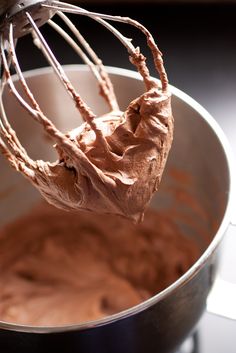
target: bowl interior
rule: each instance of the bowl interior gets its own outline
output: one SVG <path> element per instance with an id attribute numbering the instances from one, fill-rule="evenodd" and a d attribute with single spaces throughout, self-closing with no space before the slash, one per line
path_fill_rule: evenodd
<path id="1" fill-rule="evenodd" d="M 159 192 L 153 197 L 152 206 L 159 208 L 175 207 L 183 216 L 184 220 L 187 216 L 191 220 L 188 225 L 179 216 L 179 221 L 186 228 L 186 232 L 198 236 L 197 229 L 193 224 L 201 224 L 209 243 L 211 241 L 223 218 L 228 201 L 229 179 L 228 163 L 224 149 L 216 133 L 206 119 L 187 102 L 174 93 L 172 99 L 173 112 L 175 123 L 174 141 Z M 47 69 L 32 71 L 26 75 L 29 84 L 44 113 L 63 131 L 67 131 L 81 124 L 81 118 L 71 99 L 51 70 Z M 0 224 L 3 225 L 28 210 L 40 197 L 38 193 L 23 177 L 11 170 L 5 160 L 0 156 L 1 173 L 0 196 Z M 20 139 L 32 158 L 52 161 L 57 159 L 53 146 L 53 141 L 49 141 L 41 127 L 34 121 L 11 95 L 5 95 L 4 99 L 8 116 Z M 96 90 L 97 85 L 93 76 L 84 66 L 68 66 L 66 71 L 73 84 L 94 112 L 98 115 L 108 112 L 108 108 Z M 142 94 L 144 89 L 142 81 L 125 70 L 114 70 L 110 68 L 110 74 L 121 109 L 125 109 L 130 101 Z"/>
<path id="2" fill-rule="evenodd" d="M 223 219 L 228 202 L 230 181 L 228 161 L 225 150 L 212 122 L 208 120 L 207 114 L 193 106 L 192 101 L 173 88 L 172 106 L 175 123 L 174 142 L 168 160 L 159 191 L 153 197 L 151 206 L 162 212 L 172 213 L 173 219 L 185 236 L 193 238 L 202 254 L 212 240 Z M 26 74 L 28 83 L 42 110 L 55 124 L 59 128 L 65 132 L 80 125 L 82 121 L 71 99 L 58 80 L 50 69 L 43 69 L 30 72 Z M 0 156 L 1 179 L 0 188 L 0 227 L 28 212 L 41 198 L 40 194 L 18 173 L 12 170 L 4 159 Z M 5 94 L 4 99 L 7 115 L 20 140 L 32 158 L 53 161 L 57 158 L 52 141 L 48 138 L 41 128 L 18 103 L 12 95 Z M 96 114 L 100 115 L 107 112 L 108 108 L 96 90 L 97 85 L 93 77 L 85 66 L 67 66 L 66 71 L 72 83 L 84 99 Z M 125 110 L 130 102 L 144 92 L 144 86 L 138 76 L 129 71 L 109 68 L 109 71 L 121 109 Z M 17 81 L 16 86 L 21 90 Z M 158 228 L 158 218 L 156 224 Z"/>

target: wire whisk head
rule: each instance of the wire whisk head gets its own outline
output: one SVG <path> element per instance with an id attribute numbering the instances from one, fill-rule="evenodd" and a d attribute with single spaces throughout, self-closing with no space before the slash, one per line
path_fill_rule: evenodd
<path id="1" fill-rule="evenodd" d="M 23 147 L 9 123 L 2 98 L 0 104 L 0 149 L 14 168 L 24 174 L 50 203 L 65 209 L 85 209 L 96 212 L 114 213 L 139 222 L 153 194 L 158 188 L 171 144 L 173 135 L 173 119 L 171 110 L 167 76 L 163 64 L 162 55 L 149 31 L 138 22 L 127 17 L 113 16 L 90 12 L 77 6 L 57 1 L 27 1 L 19 1 L 7 11 L 1 24 L 1 34 L 0 45 L 2 66 L 1 97 L 6 86 L 18 101 L 28 112 L 31 117 L 37 121 L 55 142 L 59 158 L 55 163 L 32 160 Z M 15 49 L 18 38 L 28 33 L 32 34 L 34 42 L 42 52 L 72 99 L 84 122 L 80 128 L 64 134 L 44 114 L 29 87 L 20 67 Z M 131 63 L 136 67 L 144 82 L 146 91 L 129 105 L 125 111 L 121 111 L 110 79 L 100 59 L 66 13 L 70 13 L 88 17 L 99 23 L 112 33 L 127 49 Z M 98 118 L 74 88 L 60 63 L 53 53 L 38 27 L 45 23 L 49 24 L 76 52 L 90 69 L 98 83 L 100 93 L 108 105 L 108 114 Z M 131 40 L 127 38 L 112 25 L 110 21 L 121 22 L 134 26 L 143 32 L 147 39 L 147 44 L 151 51 L 156 69 L 160 77 L 160 82 L 150 76 L 146 61 L 139 48 L 134 47 Z M 11 76 L 10 65 L 14 68 L 27 99 L 19 93 Z M 56 13 L 67 26 L 68 31 L 59 26 L 52 18 Z"/>

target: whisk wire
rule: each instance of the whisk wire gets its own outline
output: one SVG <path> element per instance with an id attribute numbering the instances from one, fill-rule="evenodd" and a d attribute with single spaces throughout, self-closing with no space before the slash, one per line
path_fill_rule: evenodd
<path id="1" fill-rule="evenodd" d="M 74 5 L 63 3 L 64 2 L 53 1 L 52 5 L 46 4 L 41 5 L 48 8 L 53 8 L 62 11 L 87 16 L 95 20 L 104 26 L 116 36 L 127 49 L 130 55 L 135 58 L 138 53 L 137 49 L 132 44 L 130 39 L 123 36 L 120 32 L 107 22 L 104 19 L 112 21 L 120 22 L 128 24 L 134 26 L 143 32 L 147 39 L 147 43 L 151 51 L 153 56 L 154 62 L 156 68 L 159 73 L 162 84 L 162 91 L 166 93 L 168 86 L 168 80 L 166 72 L 164 67 L 162 58 L 162 54 L 155 42 L 150 32 L 142 25 L 137 21 L 133 20 L 128 17 L 114 16 L 97 13 L 88 11 L 80 7 Z M 146 77 L 143 77 L 148 89 L 150 88 L 150 83 L 148 79 L 149 74 L 148 72 Z M 138 71 L 142 74 L 143 70 L 137 67 Z M 133 64 L 136 65 L 137 61 L 134 61 Z"/>
<path id="2" fill-rule="evenodd" d="M 102 61 L 98 56 L 73 23 L 65 14 L 60 11 L 58 11 L 58 15 L 64 22 L 69 28 L 76 38 L 87 52 L 94 64 L 93 68 L 97 70 L 99 77 L 98 81 L 100 84 L 100 89 L 102 90 L 102 94 L 106 100 L 112 110 L 119 110 L 119 106 L 114 92 L 113 86 L 109 77 L 103 65 Z"/>
<path id="3" fill-rule="evenodd" d="M 100 85 L 102 85 L 103 81 L 96 67 L 93 63 L 88 57 L 82 50 L 77 43 L 73 40 L 71 36 L 57 24 L 52 20 L 50 20 L 49 19 L 48 24 L 63 37 L 74 50 L 88 66 Z M 108 105 L 112 108 L 111 104 Z M 108 98 L 108 93 L 107 96 Z"/>
<path id="4" fill-rule="evenodd" d="M 17 99 L 22 106 L 36 119 L 37 119 L 37 113 L 22 97 L 19 93 L 15 86 L 11 77 L 10 70 L 6 56 L 4 47 L 5 41 L 1 35 L 0 44 L 2 60 L 5 72 L 6 80 L 9 87 L 11 91 Z"/>
<path id="5" fill-rule="evenodd" d="M 39 39 L 42 44 L 43 53 L 45 53 L 47 58 L 55 71 L 60 80 L 63 84 L 66 90 L 72 97 L 82 117 L 91 127 L 95 133 L 96 137 L 104 148 L 107 153 L 109 151 L 107 142 L 101 131 L 97 127 L 95 119 L 96 117 L 92 111 L 82 99 L 78 93 L 75 90 L 73 86 L 69 80 L 62 67 L 58 61 L 42 35 L 33 19 L 30 14 L 26 12 L 27 17 L 32 26 L 33 29 L 36 35 Z"/>

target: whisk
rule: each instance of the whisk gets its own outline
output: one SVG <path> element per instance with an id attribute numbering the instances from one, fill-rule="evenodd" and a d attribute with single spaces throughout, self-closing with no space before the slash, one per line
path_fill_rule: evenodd
<path id="1" fill-rule="evenodd" d="M 81 209 L 96 212 L 117 214 L 137 222 L 141 220 L 144 212 L 154 192 L 158 189 L 173 137 L 173 121 L 167 75 L 165 71 L 161 54 L 151 34 L 143 25 L 127 17 L 114 16 L 91 12 L 77 6 L 58 1 L 28 0 L 16 2 L 2 13 L 0 23 L 1 78 L 0 119 L 0 149 L 14 169 L 22 173 L 40 192 L 49 203 L 66 210 L 77 210 Z M 81 126 L 65 134 L 60 131 L 43 112 L 33 95 L 21 70 L 15 49 L 18 39 L 31 32 L 34 42 L 43 53 L 68 93 L 72 98 L 84 122 Z M 111 81 L 101 60 L 65 13 L 70 13 L 88 17 L 96 21 L 112 33 L 126 47 L 131 62 L 142 76 L 146 90 L 142 95 L 130 103 L 124 112 L 120 111 Z M 62 36 L 88 66 L 97 80 L 100 93 L 108 105 L 108 113 L 98 118 L 71 84 L 64 70 L 48 45 L 39 28 L 46 23 Z M 2 96 L 5 89 L 9 91 L 32 118 L 36 120 L 56 143 L 55 147 L 59 157 L 54 163 L 31 159 L 22 145 L 8 120 Z M 156 69 L 161 81 L 151 78 L 143 56 L 139 48 L 133 46 L 132 41 L 110 24 L 111 21 L 122 22 L 136 27 L 146 36 L 147 44 L 151 51 Z M 11 76 L 10 65 L 14 68 L 25 95 L 19 93 Z M 71 32 L 71 36 L 51 18 L 55 15 L 59 16 Z"/>

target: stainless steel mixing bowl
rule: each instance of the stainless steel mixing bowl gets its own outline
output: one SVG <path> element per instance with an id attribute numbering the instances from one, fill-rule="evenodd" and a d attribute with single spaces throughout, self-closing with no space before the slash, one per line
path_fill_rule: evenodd
<path id="1" fill-rule="evenodd" d="M 198 261 L 178 280 L 163 291 L 135 307 L 97 321 L 63 327 L 30 327 L 0 322 L 0 352 L 35 353 L 43 352 L 122 353 L 165 353 L 174 351 L 194 328 L 206 307 L 207 298 L 216 274 L 221 241 L 232 219 L 233 181 L 230 149 L 222 131 L 212 117 L 196 102 L 176 88 L 172 88 L 173 94 L 173 109 L 175 120 L 175 131 L 174 142 L 160 189 L 153 199 L 152 206 L 159 208 L 175 207 L 179 215 L 178 222 L 185 234 L 194 238 L 201 249 L 202 254 Z M 71 101 L 50 69 L 42 69 L 29 72 L 25 75 L 44 112 L 64 131 L 71 129 L 79 124 L 78 115 Z M 11 170 L 5 160 L 0 157 L 0 222 L 1 226 L 26 212 L 40 197 L 38 193 L 23 177 Z M 5 99 L 8 115 L 20 138 L 32 158 L 55 159 L 55 152 L 49 145 L 41 130 L 11 96 L 6 95 Z M 128 103 L 142 93 L 144 88 L 140 77 L 134 72 L 116 68 L 109 68 L 121 108 L 125 109 Z M 86 67 L 82 66 L 68 66 L 66 70 L 73 83 L 91 107 L 99 114 L 106 112 L 106 108 L 101 98 L 95 92 L 96 83 Z M 191 205 L 188 197 L 180 197 L 190 195 Z"/>

